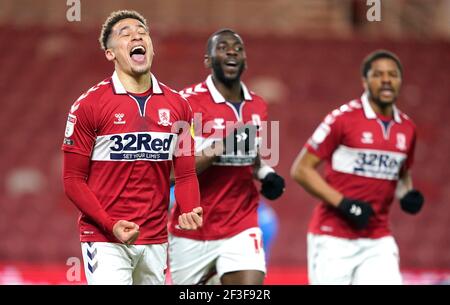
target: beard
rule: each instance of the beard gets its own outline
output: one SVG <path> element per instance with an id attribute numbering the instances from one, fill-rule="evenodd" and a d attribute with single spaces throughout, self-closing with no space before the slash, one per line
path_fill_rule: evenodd
<path id="1" fill-rule="evenodd" d="M 368 88 L 369 99 L 370 98 L 376 104 L 381 108 L 385 108 L 391 106 L 396 102 L 397 98 L 397 97 L 398 96 L 394 95 L 391 100 L 381 100 L 380 93 L 376 94 L 371 88 Z"/>
<path id="2" fill-rule="evenodd" d="M 245 64 L 241 63 L 235 76 L 233 77 L 227 77 L 224 72 L 223 70 L 220 62 L 214 58 L 212 58 L 211 65 L 215 75 L 219 81 L 228 86 L 232 84 L 237 81 L 240 81 L 240 78 L 245 68 Z"/>

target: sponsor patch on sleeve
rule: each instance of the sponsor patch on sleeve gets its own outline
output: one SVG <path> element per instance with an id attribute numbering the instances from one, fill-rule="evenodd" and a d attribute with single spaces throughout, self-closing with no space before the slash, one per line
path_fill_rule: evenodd
<path id="1" fill-rule="evenodd" d="M 63 144 L 66 145 L 72 146 L 74 145 L 74 141 L 72 139 L 68 138 L 64 138 Z"/>
<path id="2" fill-rule="evenodd" d="M 65 137 L 68 138 L 72 135 L 74 131 L 74 127 L 76 123 L 77 119 L 75 115 L 69 113 L 66 125 L 65 133 Z"/>

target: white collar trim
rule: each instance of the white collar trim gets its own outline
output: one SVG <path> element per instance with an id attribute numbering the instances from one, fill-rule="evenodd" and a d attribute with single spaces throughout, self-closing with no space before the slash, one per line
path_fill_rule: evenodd
<path id="1" fill-rule="evenodd" d="M 377 116 L 370 104 L 369 100 L 368 99 L 367 92 L 364 92 L 361 98 L 364 113 L 367 119 L 375 119 L 378 117 Z M 393 113 L 394 121 L 397 123 L 401 123 L 402 121 L 400 116 L 399 111 L 395 105 L 393 107 Z"/>
<path id="2" fill-rule="evenodd" d="M 115 70 L 112 76 L 112 83 L 116 94 L 128 94 L 128 93 L 121 82 L 118 76 L 116 71 Z M 156 78 L 153 74 L 151 74 L 152 88 L 153 94 L 162 94 L 163 92 Z"/>
<path id="3" fill-rule="evenodd" d="M 225 98 L 222 95 L 217 89 L 214 84 L 212 79 L 212 75 L 209 75 L 206 80 L 206 84 L 209 91 L 210 92 L 215 103 L 222 103 L 226 102 Z M 247 88 L 243 82 L 240 82 L 241 86 L 244 96 L 244 100 L 248 101 L 252 101 L 252 97 L 249 92 Z"/>

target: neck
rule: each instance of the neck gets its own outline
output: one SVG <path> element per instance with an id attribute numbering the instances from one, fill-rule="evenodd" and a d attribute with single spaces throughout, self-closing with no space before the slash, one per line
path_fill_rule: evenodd
<path id="1" fill-rule="evenodd" d="M 148 73 L 137 75 L 139 76 L 132 76 L 120 70 L 116 70 L 117 72 L 118 77 L 123 85 L 126 91 L 134 93 L 141 93 L 145 92 L 151 88 L 152 84 L 152 83 L 150 71 Z"/>
<path id="2" fill-rule="evenodd" d="M 225 99 L 227 101 L 234 103 L 238 103 L 242 102 L 243 99 L 241 87 L 240 80 L 234 81 L 227 84 L 224 83 L 220 81 L 213 75 L 212 78 L 214 84 L 217 89 L 222 95 Z"/>

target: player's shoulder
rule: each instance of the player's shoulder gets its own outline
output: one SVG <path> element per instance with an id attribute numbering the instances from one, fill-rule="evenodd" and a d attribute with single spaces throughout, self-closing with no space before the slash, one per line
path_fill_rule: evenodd
<path id="1" fill-rule="evenodd" d="M 209 91 L 206 82 L 199 82 L 186 87 L 179 92 L 182 96 L 190 102 L 195 102 L 201 100 L 206 97 L 209 97 Z"/>
<path id="2" fill-rule="evenodd" d="M 78 97 L 72 105 L 70 112 L 73 113 L 80 108 L 92 106 L 97 103 L 108 93 L 112 93 L 111 78 L 106 78 L 98 83 L 91 87 Z"/>
<path id="3" fill-rule="evenodd" d="M 252 91 L 247 89 L 250 96 L 253 102 L 258 105 L 263 107 L 267 107 L 268 103 L 266 102 L 264 98 Z"/>
<path id="4" fill-rule="evenodd" d="M 325 117 L 324 122 L 330 125 L 337 121 L 343 122 L 351 119 L 357 117 L 355 118 L 359 117 L 363 111 L 363 107 L 362 102 L 358 99 L 354 99 L 346 103 L 342 104 L 328 113 Z"/>
<path id="5" fill-rule="evenodd" d="M 163 83 L 158 81 L 158 83 L 165 96 L 170 103 L 177 107 L 184 108 L 186 107 L 190 108 L 189 102 L 187 100 L 184 96 L 174 89 L 167 85 Z"/>
<path id="6" fill-rule="evenodd" d="M 405 113 L 399 109 L 397 108 L 398 113 L 401 119 L 404 124 L 410 127 L 414 130 L 416 129 L 416 125 L 412 119 Z"/>

